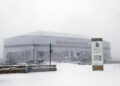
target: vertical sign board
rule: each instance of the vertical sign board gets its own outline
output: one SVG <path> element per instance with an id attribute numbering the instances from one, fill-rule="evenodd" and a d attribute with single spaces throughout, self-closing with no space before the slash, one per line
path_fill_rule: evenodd
<path id="1" fill-rule="evenodd" d="M 102 38 L 92 38 L 92 67 L 93 71 L 100 70 L 102 71 L 103 69 L 103 49 Z"/>

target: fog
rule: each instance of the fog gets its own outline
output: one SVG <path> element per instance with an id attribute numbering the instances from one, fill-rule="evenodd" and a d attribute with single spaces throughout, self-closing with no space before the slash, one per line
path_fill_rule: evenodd
<path id="1" fill-rule="evenodd" d="M 119 54 L 120 48 L 119 46 L 120 42 L 120 38 L 119 40 L 120 32 L 120 0 L 0 0 L 0 57 L 2 57 L 3 49 L 3 42 L 5 38 L 28 33 L 32 32 L 41 31 L 48 31 L 57 32 L 68 33 L 84 35 L 92 38 L 93 37 L 101 37 L 105 40 L 109 41 L 111 44 L 111 53 L 112 57 L 117 60 L 119 59 L 120 61 L 120 52 Z"/>

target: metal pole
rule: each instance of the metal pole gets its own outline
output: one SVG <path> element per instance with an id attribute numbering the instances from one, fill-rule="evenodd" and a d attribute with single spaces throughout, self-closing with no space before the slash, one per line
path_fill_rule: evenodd
<path id="1" fill-rule="evenodd" d="M 51 48 L 51 44 L 50 42 L 50 46 L 49 50 L 50 48 L 49 53 L 50 57 L 49 60 L 49 64 L 51 67 L 51 52 L 52 54 Z"/>
<path id="2" fill-rule="evenodd" d="M 33 65 L 35 62 L 35 58 L 34 54 L 35 50 L 34 47 L 35 47 L 33 43 Z"/>

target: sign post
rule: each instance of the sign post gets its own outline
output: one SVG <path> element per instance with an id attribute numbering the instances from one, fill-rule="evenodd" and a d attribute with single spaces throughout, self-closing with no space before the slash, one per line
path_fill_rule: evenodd
<path id="1" fill-rule="evenodd" d="M 104 70 L 103 65 L 104 64 L 103 60 L 104 62 L 103 57 L 103 49 L 102 38 L 92 38 L 91 42 L 92 40 L 92 67 L 93 71 L 101 70 L 102 72 Z"/>

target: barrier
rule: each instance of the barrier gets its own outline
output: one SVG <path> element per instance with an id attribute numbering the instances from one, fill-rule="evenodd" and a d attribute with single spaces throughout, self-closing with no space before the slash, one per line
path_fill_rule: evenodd
<path id="1" fill-rule="evenodd" d="M 4 74 L 13 73 L 24 73 L 33 72 L 37 72 L 50 71 L 56 71 L 57 70 L 56 65 L 35 65 L 31 64 L 33 65 L 23 65 L 25 66 L 17 65 L 1 65 L 0 68 L 0 74 Z"/>

